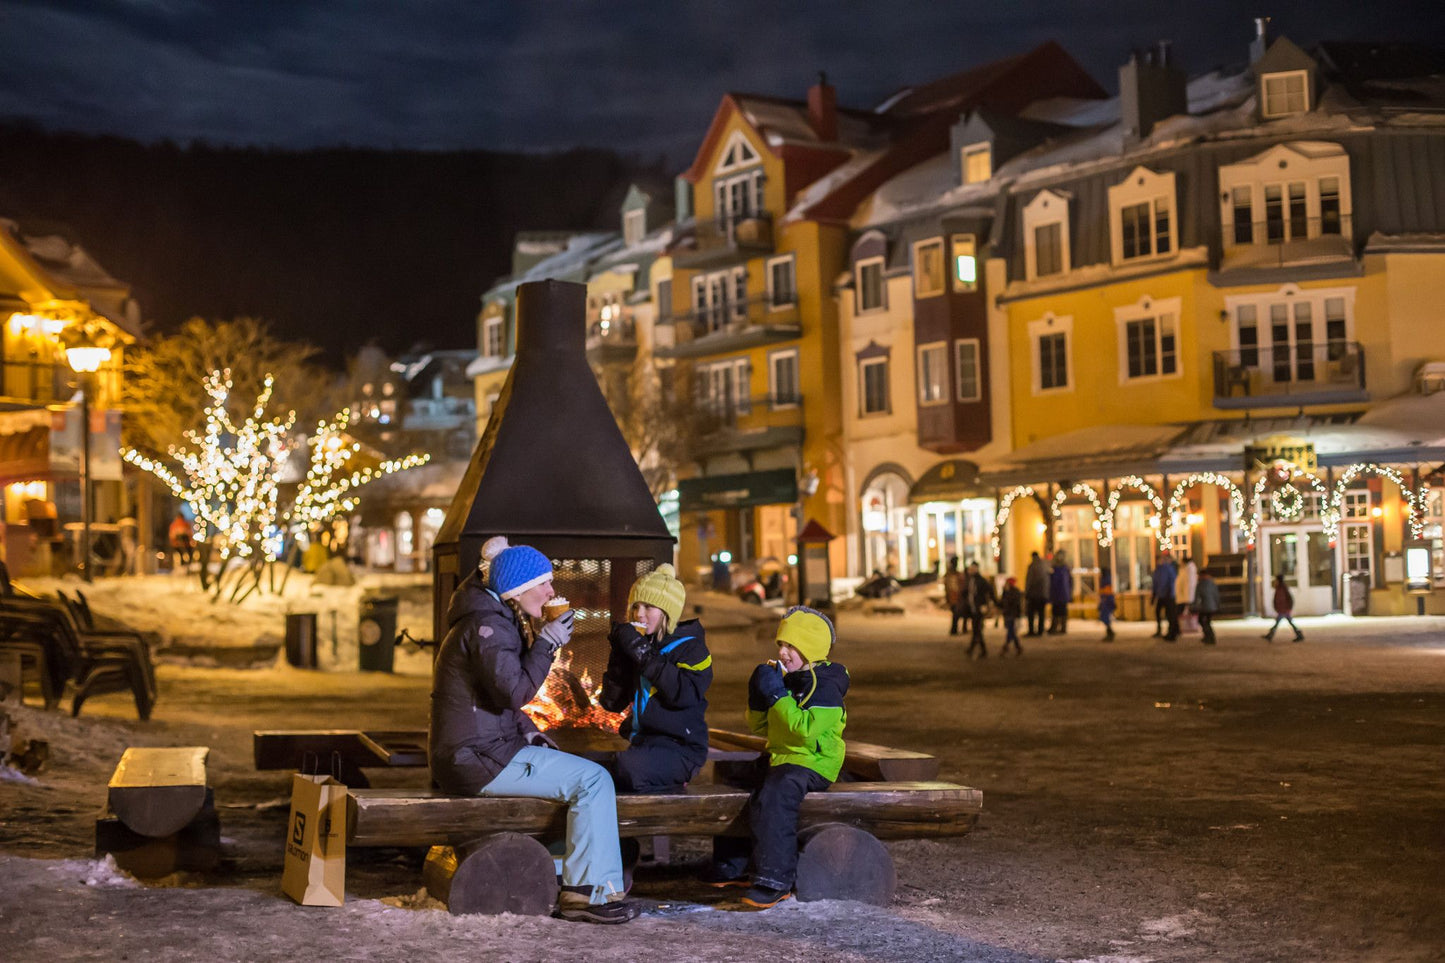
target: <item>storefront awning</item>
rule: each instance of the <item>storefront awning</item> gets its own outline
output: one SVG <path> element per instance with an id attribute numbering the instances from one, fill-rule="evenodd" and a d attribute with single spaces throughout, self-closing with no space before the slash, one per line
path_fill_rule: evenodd
<path id="1" fill-rule="evenodd" d="M 981 482 L 998 487 L 1119 477 L 1124 475 L 1158 473 L 1160 459 L 1187 430 L 1183 425 L 1099 425 L 1049 437 L 1022 447 L 982 469 Z"/>
<path id="2" fill-rule="evenodd" d="M 798 495 L 796 474 L 791 468 L 729 475 L 706 476 L 678 481 L 680 511 L 705 511 L 714 509 L 773 504 L 791 504 L 797 501 Z"/>
<path id="3" fill-rule="evenodd" d="M 909 502 L 914 505 L 932 501 L 960 501 L 967 498 L 993 498 L 994 489 L 979 483 L 979 467 L 974 463 L 963 459 L 948 459 L 934 466 L 922 475 L 909 491 Z"/>

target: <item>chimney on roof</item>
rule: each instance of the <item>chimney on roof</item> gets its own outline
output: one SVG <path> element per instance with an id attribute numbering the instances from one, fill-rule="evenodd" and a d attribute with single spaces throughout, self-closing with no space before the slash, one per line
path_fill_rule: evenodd
<path id="1" fill-rule="evenodd" d="M 836 141 L 838 132 L 837 121 L 836 89 L 827 83 L 826 73 L 819 71 L 818 82 L 808 90 L 808 117 L 810 125 L 820 141 L 829 142 Z"/>
<path id="2" fill-rule="evenodd" d="M 1268 17 L 1254 17 L 1255 35 L 1250 45 L 1250 64 L 1254 63 L 1261 59 L 1268 48 L 1271 38 L 1269 28 L 1272 19 Z"/>
<path id="3" fill-rule="evenodd" d="M 1147 137 L 1157 123 L 1171 116 L 1187 113 L 1187 76 L 1171 64 L 1169 41 L 1160 41 L 1155 50 L 1131 54 L 1129 61 L 1119 68 L 1121 120 L 1124 126 L 1126 145 L 1132 146 Z"/>

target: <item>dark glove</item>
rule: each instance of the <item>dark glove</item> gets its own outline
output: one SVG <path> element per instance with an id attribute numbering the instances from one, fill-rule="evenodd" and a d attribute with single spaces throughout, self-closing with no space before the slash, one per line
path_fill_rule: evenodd
<path id="1" fill-rule="evenodd" d="M 573 629 L 574 615 L 573 610 L 569 610 L 561 616 L 545 624 L 538 633 L 537 639 L 548 646 L 550 652 L 555 655 L 558 650 L 570 642 Z"/>
<path id="2" fill-rule="evenodd" d="M 762 663 L 754 671 L 749 682 L 749 708 L 758 711 L 765 711 L 781 698 L 789 694 L 783 678 L 783 673 L 780 667 L 772 663 Z"/>
<path id="3" fill-rule="evenodd" d="M 636 665 L 640 665 L 652 653 L 652 644 L 649 638 L 640 634 L 634 625 L 630 623 L 620 623 L 615 626 L 611 636 L 611 641 L 618 651 Z"/>
<path id="4" fill-rule="evenodd" d="M 546 748 L 557 750 L 558 746 L 551 738 L 541 731 L 537 731 L 528 734 L 526 738 L 527 745 L 542 748 Z"/>

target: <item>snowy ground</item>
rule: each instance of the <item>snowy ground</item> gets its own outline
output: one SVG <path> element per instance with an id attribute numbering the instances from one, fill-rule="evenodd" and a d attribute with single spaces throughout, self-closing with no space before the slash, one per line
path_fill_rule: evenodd
<path id="1" fill-rule="evenodd" d="M 0 959 L 59 961 L 142 958 L 214 960 L 576 959 L 619 960 L 1056 960 L 1134 963 L 1170 960 L 1439 960 L 1445 941 L 1445 786 L 1439 777 L 1445 740 L 1445 619 L 1303 619 L 1306 643 L 1264 643 L 1262 621 L 1224 623 L 1218 648 L 1149 639 L 1152 626 L 1126 625 L 1114 645 L 1099 644 L 1097 625 L 1085 622 L 1066 639 L 1027 640 L 1024 657 L 970 661 L 943 632 L 944 618 L 911 600 L 904 615 L 842 614 L 837 655 L 851 670 L 849 735 L 938 753 L 945 778 L 983 789 L 986 813 L 969 838 L 889 844 L 899 872 L 899 897 L 886 909 L 839 903 L 787 904 L 761 915 L 732 912 L 690 882 L 701 846 L 684 843 L 674 866 L 641 871 L 637 891 L 651 909 L 628 927 L 602 928 L 542 919 L 451 917 L 420 894 L 420 852 L 405 850 L 352 851 L 346 908 L 297 908 L 278 894 L 287 785 L 286 774 L 251 770 L 250 732 L 257 727 L 424 727 L 429 655 L 399 653 L 395 676 L 356 673 L 356 603 L 365 588 L 320 588 L 293 577 L 285 597 L 250 598 L 242 607 L 213 606 L 188 583 L 159 577 L 103 581 L 87 592 L 95 609 L 162 636 L 161 697 L 152 722 L 139 724 L 124 696 L 98 697 L 80 720 L 30 707 L 19 711 L 23 733 L 51 742 L 52 762 L 36 781 L 0 783 Z M 227 857 L 218 873 L 142 885 L 92 857 L 94 821 L 110 771 L 126 744 L 207 745 Z M 738 607 L 708 596 L 704 616 L 718 671 L 710 715 L 713 725 L 738 726 L 746 674 L 766 649 Z M 321 613 L 322 672 L 292 670 L 276 653 L 288 608 Z M 430 636 L 429 588 L 423 580 L 390 578 L 385 590 L 402 598 L 401 621 L 418 637 Z M 419 772 L 381 773 L 377 783 L 416 781 Z M 334 657 L 328 612 L 338 613 Z"/>

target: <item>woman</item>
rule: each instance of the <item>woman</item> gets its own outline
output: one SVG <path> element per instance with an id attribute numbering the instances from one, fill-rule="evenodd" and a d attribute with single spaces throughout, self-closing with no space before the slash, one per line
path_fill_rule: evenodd
<path id="1" fill-rule="evenodd" d="M 487 546 L 489 569 L 484 583 L 480 572 L 470 574 L 455 590 L 446 613 L 449 629 L 439 651 L 434 669 L 428 757 L 433 778 L 442 791 L 458 795 L 527 796 L 567 802 L 567 837 L 557 915 L 563 919 L 597 923 L 624 923 L 638 915 L 637 907 L 625 898 L 613 782 L 601 765 L 558 751 L 521 710 L 533 699 L 547 677 L 557 651 L 571 640 L 573 617 L 570 611 L 534 630 L 544 605 L 555 596 L 551 562 L 536 549 L 490 540 Z"/>
<path id="2" fill-rule="evenodd" d="M 1273 636 L 1281 621 L 1287 621 L 1295 633 L 1293 641 L 1302 641 L 1304 637 L 1302 633 L 1292 620 L 1293 598 L 1283 575 L 1275 575 L 1273 603 L 1276 614 L 1275 620 L 1269 631 L 1262 637 L 1268 641 L 1272 641 Z"/>

